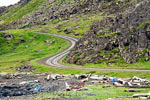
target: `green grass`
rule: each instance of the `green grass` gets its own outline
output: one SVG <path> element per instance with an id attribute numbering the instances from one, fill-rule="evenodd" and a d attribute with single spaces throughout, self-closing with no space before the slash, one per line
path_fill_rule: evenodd
<path id="1" fill-rule="evenodd" d="M 114 49 L 110 51 L 106 51 L 100 50 L 100 56 L 102 56 L 107 57 L 112 59 L 106 60 L 108 59 L 101 59 L 96 63 L 92 64 L 94 63 L 79 65 L 71 64 L 67 63 L 67 56 L 63 58 L 62 63 L 68 65 L 78 67 L 82 67 L 97 68 L 107 68 L 114 69 L 112 68 L 125 69 L 150 69 L 150 61 L 146 61 L 147 58 L 150 58 L 150 57 L 146 57 L 138 58 L 136 63 L 130 64 L 126 63 L 122 57 L 120 56 L 116 56 L 118 57 L 111 56 L 114 55 L 116 53 L 120 52 L 121 51 L 117 48 Z M 80 57 L 81 56 L 77 56 L 77 57 L 75 57 L 75 60 L 76 62 Z M 143 51 L 139 53 L 142 54 L 146 54 L 143 52 L 147 52 L 147 50 L 146 50 Z M 82 59 L 85 61 L 87 60 L 88 61 L 92 59 L 88 58 L 86 59 Z M 87 42 L 86 40 L 84 46 L 85 45 L 87 44 L 86 41 Z M 76 58 L 77 58 L 78 58 L 77 60 Z"/>
<path id="2" fill-rule="evenodd" d="M 9 32 L 14 35 L 14 39 L 10 40 L 6 40 L 6 39 L 1 37 L 0 44 L 1 49 L 0 54 L 0 72 L 16 72 L 15 69 L 15 67 L 28 63 L 32 64 L 32 60 L 36 60 L 37 61 L 36 59 L 42 58 L 44 57 L 51 56 L 60 52 L 61 51 L 62 51 L 69 46 L 69 42 L 65 41 L 65 40 L 54 37 L 49 36 L 45 35 L 38 34 L 38 33 L 18 31 L 15 32 L 11 31 L 12 32 L 8 31 L 7 30 L 7 34 Z M 46 41 L 44 40 L 55 41 L 53 44 L 48 44 L 44 42 Z M 26 42 L 20 43 L 19 43 L 20 40 L 24 40 Z M 10 69 L 11 66 L 14 69 Z M 42 52 L 37 52 L 38 50 Z M 35 37 L 37 38 L 34 38 Z"/>
<path id="3" fill-rule="evenodd" d="M 77 67 L 81 67 L 96 68 L 107 68 L 114 69 L 112 68 L 125 69 L 150 69 L 150 61 L 146 62 L 145 61 L 143 62 L 138 62 L 133 64 L 121 63 L 117 63 L 117 62 L 113 64 L 109 64 L 105 63 L 105 61 L 102 62 L 104 63 L 93 64 L 89 64 L 79 65 L 64 63 L 63 61 L 64 64 Z"/>
<path id="4" fill-rule="evenodd" d="M 63 91 L 52 93 L 45 93 L 35 96 L 37 97 L 33 97 L 26 99 L 22 99 L 25 100 L 52 100 L 52 98 L 57 98 L 61 97 L 70 98 L 80 98 L 80 100 L 105 100 L 109 98 L 117 97 L 122 96 L 131 96 L 136 93 L 148 93 L 150 90 L 150 89 L 145 90 L 147 91 L 137 92 L 124 92 L 125 88 L 126 89 L 128 88 L 120 87 L 114 87 L 114 86 L 106 88 L 102 88 L 102 85 L 91 85 L 89 86 L 83 87 L 88 89 L 89 90 L 77 91 Z M 131 99 L 127 99 L 123 98 L 125 99 L 120 99 L 123 100 L 133 100 Z"/>
<path id="5" fill-rule="evenodd" d="M 150 72 L 125 72 L 121 71 L 123 72 L 115 71 L 93 71 L 95 70 L 91 71 L 85 70 L 69 69 L 55 68 L 55 67 L 43 65 L 38 63 L 38 62 L 33 60 L 32 63 L 35 67 L 36 71 L 35 69 L 35 73 L 44 72 L 54 73 L 61 74 L 79 74 L 83 73 L 87 74 L 91 73 L 99 75 L 107 75 L 113 77 L 123 77 L 127 78 L 135 76 L 149 78 L 150 74 Z"/>
<path id="6" fill-rule="evenodd" d="M 99 68 L 115 68 L 128 69 L 150 69 L 150 65 L 149 67 L 150 63 L 150 61 L 146 62 L 141 63 L 143 62 L 139 62 L 132 64 L 123 63 L 125 64 L 121 63 L 115 64 L 108 65 L 110 64 L 85 64 L 84 67 L 94 67 L 92 66 Z"/>
<path id="7" fill-rule="evenodd" d="M 42 4 L 47 0 L 31 0 L 28 4 L 23 7 L 18 7 L 19 5 L 13 9 L 11 10 L 7 13 L 1 16 L 0 17 L 0 23 L 1 25 L 5 25 L 13 21 L 15 21 L 22 18 L 24 16 L 30 13 L 35 10 Z"/>
<path id="8" fill-rule="evenodd" d="M 47 66 L 39 63 L 38 60 L 40 60 L 40 59 L 54 55 L 57 53 L 62 51 L 69 46 L 69 43 L 64 40 L 58 38 L 45 35 L 38 34 L 35 32 L 29 32 L 29 29 L 23 29 L 21 30 L 8 30 L 4 32 L 9 33 L 10 33 L 14 35 L 15 37 L 9 44 L 5 43 L 6 41 L 5 39 L 1 40 L 3 39 L 0 40 L 1 48 L 0 54 L 2 54 L 0 57 L 0 73 L 5 72 L 10 73 L 14 73 L 16 72 L 15 67 L 28 63 L 31 65 L 33 65 L 35 69 L 34 73 L 45 72 L 53 73 L 70 74 L 74 74 L 87 73 L 85 74 L 91 73 L 101 75 L 106 75 L 120 77 L 131 77 L 135 76 L 144 77 L 148 78 L 150 74 L 149 72 L 123 72 L 127 74 L 122 74 L 122 72 L 117 72 L 108 71 L 102 72 L 104 71 L 92 71 L 82 70 L 68 69 L 56 68 L 51 66 Z M 43 41 L 47 40 L 51 41 L 54 40 L 55 42 L 54 44 L 48 45 Z M 26 40 L 27 41 L 16 46 L 15 44 L 21 39 L 22 39 Z M 36 52 L 36 50 L 41 50 L 41 52 Z M 58 48 L 61 44 L 61 48 L 59 50 Z M 36 36 L 37 38 L 35 39 L 32 37 Z M 94 67 L 97 67 L 97 65 L 94 65 Z M 16 47 L 16 49 L 12 49 L 15 47 Z M 28 48 L 25 47 L 28 45 Z M 9 68 L 12 67 L 12 69 Z"/>

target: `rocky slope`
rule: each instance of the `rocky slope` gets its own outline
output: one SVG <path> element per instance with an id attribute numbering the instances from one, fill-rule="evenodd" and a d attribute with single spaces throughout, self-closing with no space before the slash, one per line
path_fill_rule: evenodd
<path id="1" fill-rule="evenodd" d="M 15 8 L 20 8 L 24 6 L 30 1 L 32 0 L 22 0 L 20 1 L 16 4 L 5 7 L 7 6 L 4 6 L 0 7 L 0 16 L 3 16 L 1 15 L 9 12 Z"/>
<path id="2" fill-rule="evenodd" d="M 81 38 L 72 52 L 68 55 L 68 59 L 67 59 L 69 63 L 77 64 L 94 63 L 102 63 L 104 62 L 109 64 L 116 63 L 121 63 L 125 62 L 130 63 L 134 63 L 140 60 L 141 59 L 145 61 L 149 61 L 150 57 L 150 8 L 150 4 L 149 0 L 145 0 L 145 1 L 139 3 L 134 6 L 136 7 L 129 10 L 128 9 L 125 13 L 119 14 L 116 15 L 118 16 L 104 18 L 102 21 L 96 22 L 95 22 L 91 28 L 91 31 L 86 34 Z"/>
<path id="3" fill-rule="evenodd" d="M 54 19 L 62 19 L 66 20 L 71 17 L 75 15 L 76 14 L 88 13 L 93 12 L 104 12 L 104 15 L 107 15 L 119 13 L 125 10 L 126 8 L 131 6 L 132 4 L 133 6 L 133 2 L 131 2 L 131 0 L 95 0 L 63 0 L 65 1 L 59 0 L 48 0 L 43 4 L 35 11 L 31 13 L 30 13 L 19 20 L 15 21 L 12 22 L 6 25 L 2 25 L 1 29 L 19 28 L 32 27 L 38 25 L 44 25 L 48 22 L 46 21 L 50 21 Z M 117 8 L 119 7 L 120 9 Z"/>
<path id="4" fill-rule="evenodd" d="M 6 13 L 7 8 L 6 10 L 6 7 L 2 6 L 4 7 L 0 7 L 0 17 L 5 11 Z"/>
<path id="5" fill-rule="evenodd" d="M 39 25 L 45 25 L 55 19 L 60 20 L 67 20 L 72 17 L 77 15 L 95 13 L 102 13 L 103 19 L 102 21 L 94 22 L 91 27 L 90 31 L 81 38 L 72 52 L 68 55 L 67 62 L 76 64 L 95 63 L 114 63 L 118 62 L 123 63 L 127 62 L 128 63 L 134 63 L 142 59 L 145 61 L 149 61 L 150 51 L 149 52 L 150 46 L 149 48 L 150 41 L 149 22 L 150 18 L 149 16 L 150 12 L 149 8 L 149 0 L 46 0 L 41 3 L 38 7 L 27 14 L 23 15 L 16 20 L 11 21 L 8 23 L 3 24 L 3 19 L 1 16 L 4 12 L 8 13 L 12 10 L 11 8 L 17 8 L 21 7 L 22 8 L 33 0 L 21 0 L 18 4 L 6 9 L 6 7 L 0 7 L 0 30 L 13 29 L 24 28 L 28 28 L 33 27 Z M 28 6 L 25 10 L 30 8 Z"/>

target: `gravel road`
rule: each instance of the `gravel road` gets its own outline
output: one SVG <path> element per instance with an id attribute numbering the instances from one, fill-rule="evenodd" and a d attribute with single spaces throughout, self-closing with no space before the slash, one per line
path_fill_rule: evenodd
<path id="1" fill-rule="evenodd" d="M 79 39 L 68 36 L 61 35 L 57 34 L 45 33 L 40 33 L 38 34 L 42 34 L 58 37 L 64 39 L 70 42 L 71 45 L 64 51 L 58 54 L 48 58 L 44 59 L 41 61 L 40 62 L 44 64 L 49 66 L 53 66 L 58 68 L 71 69 L 87 70 L 96 71 L 119 71 L 134 72 L 150 72 L 150 70 L 136 69 L 116 69 L 100 68 L 92 68 L 80 67 L 76 67 L 64 65 L 60 63 L 60 60 L 68 54 L 71 50 L 72 49 L 73 49 L 75 45 L 78 40 Z"/>

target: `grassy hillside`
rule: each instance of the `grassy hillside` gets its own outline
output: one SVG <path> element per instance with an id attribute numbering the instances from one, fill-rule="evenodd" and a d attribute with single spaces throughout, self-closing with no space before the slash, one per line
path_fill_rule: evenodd
<path id="1" fill-rule="evenodd" d="M 43 35 L 41 35 L 37 33 L 21 31 L 7 31 L 7 33 L 11 33 L 12 34 L 14 38 L 10 40 L 7 39 L 1 36 L 3 32 L 0 33 L 0 49 L 1 47 L 0 54 L 0 72 L 16 72 L 15 67 L 26 64 L 30 64 L 31 65 L 32 60 L 36 60 L 37 61 L 40 57 L 41 59 L 44 57 L 51 56 L 63 50 L 67 47 L 68 47 L 69 43 L 64 40 L 54 37 Z M 48 40 L 51 43 L 49 44 L 44 41 Z M 60 46 L 61 44 L 61 48 Z"/>
<path id="2" fill-rule="evenodd" d="M 11 8 L 9 12 L 4 14 L 1 16 L 0 17 L 0 24 L 5 25 L 13 21 L 15 21 L 22 18 L 24 16 L 30 13 L 35 10 L 42 4 L 47 0 L 32 0 L 24 6 L 20 8 L 19 5 L 18 5 L 13 8 Z"/>
<path id="3" fill-rule="evenodd" d="M 79 74 L 83 73 L 88 74 L 90 73 L 100 75 L 107 75 L 113 77 L 123 77 L 130 78 L 134 76 L 146 78 L 150 80 L 150 72 L 131 72 L 109 71 L 94 71 L 71 69 L 66 69 L 58 68 L 51 66 L 44 65 L 40 63 L 40 60 L 54 55 L 64 50 L 71 44 L 67 41 L 56 37 L 40 34 L 38 32 L 52 33 L 66 35 L 78 38 L 83 38 L 85 33 L 92 31 L 92 27 L 95 28 L 92 34 L 96 34 L 95 30 L 102 28 L 98 27 L 93 26 L 108 17 L 114 19 L 118 12 L 125 11 L 121 8 L 126 8 L 130 3 L 136 0 L 107 0 L 107 4 L 103 3 L 101 4 L 103 5 L 102 10 L 96 8 L 93 10 L 94 6 L 94 1 L 102 1 L 100 0 L 32 0 L 24 6 L 16 5 L 13 9 L 9 9 L 9 12 L 4 14 L 0 17 L 0 25 L 6 25 L 12 22 L 16 22 L 18 26 L 27 22 L 23 28 L 24 29 L 14 29 L 10 30 L 0 31 L 0 73 L 18 73 L 19 71 L 15 69 L 20 66 L 29 65 L 33 67 L 33 73 L 46 73 L 69 74 Z M 91 85 L 84 87 L 89 90 L 77 91 L 61 91 L 53 93 L 44 93 L 36 95 L 34 97 L 22 99 L 20 98 L 17 100 L 52 100 L 52 98 L 79 98 L 82 100 L 105 100 L 109 98 L 121 96 L 131 96 L 136 93 L 146 93 L 150 91 L 150 89 L 146 89 L 145 91 L 132 93 L 126 92 L 123 91 L 128 88 L 120 87 L 115 87 L 113 86 L 105 88 L 102 88 L 102 85 Z M 138 62 L 131 64 L 126 63 L 120 56 L 120 58 L 113 56 L 111 56 L 115 58 L 113 59 L 100 60 L 96 63 L 87 63 L 79 65 L 71 64 L 67 64 L 67 57 L 61 60 L 61 63 L 72 66 L 79 67 L 105 68 L 111 68 L 134 69 L 150 69 L 150 61 L 147 61 L 143 58 L 138 59 Z M 82 54 L 86 53 L 91 50 L 89 48 L 93 49 L 92 53 L 96 52 L 94 46 L 96 45 L 89 45 L 88 44 L 95 43 L 97 46 L 104 41 L 100 41 L 100 43 L 96 44 L 96 38 L 106 38 L 113 37 L 118 33 L 112 32 L 109 34 L 105 34 L 101 31 L 99 31 L 98 35 L 92 37 L 89 33 L 91 37 L 84 39 L 82 47 L 87 44 L 88 46 L 80 49 L 89 51 L 84 51 L 78 56 L 74 55 L 72 56 L 76 56 L 75 59 L 79 59 Z M 100 56 L 106 57 L 111 55 L 111 53 L 115 53 L 117 50 L 116 48 L 109 52 L 104 52 L 98 48 L 99 53 L 100 51 Z M 67 18 L 63 20 L 63 16 L 67 15 L 64 11 L 69 11 L 73 8 L 70 7 L 79 8 L 78 10 L 80 13 L 68 12 L 69 13 Z M 44 12 L 40 13 L 41 9 L 37 9 L 45 2 L 47 7 L 41 7 Z M 4 37 L 4 33 L 9 34 L 13 36 L 11 39 Z M 104 12 L 109 10 L 113 12 L 114 9 L 115 14 L 107 14 Z M 91 12 L 86 12 L 86 7 L 90 8 Z M 92 61 L 88 56 L 87 58 L 82 60 Z M 133 100 L 131 99 L 123 98 L 117 100 Z M 75 6 L 71 2 L 73 1 L 78 1 Z M 143 27 L 145 23 L 136 28 L 139 29 Z M 54 19 L 47 19 L 53 14 Z M 107 25 L 111 21 L 107 21 L 103 22 Z M 21 18 L 27 19 L 19 22 L 18 19 L 23 19 Z M 105 27 L 104 30 L 106 31 L 110 29 Z M 111 4 L 115 4 L 109 7 L 107 6 Z M 93 41 L 89 43 L 88 39 Z M 87 55 L 92 56 L 92 54 L 90 53 Z M 84 12 L 80 12 L 80 8 Z M 47 13 L 49 12 L 56 12 L 54 13 Z M 70 6 L 66 5 L 70 3 Z M 44 19 L 46 16 L 46 22 Z M 79 49 L 73 49 L 76 51 Z M 114 61 L 116 63 L 110 63 Z M 119 2 L 123 1 L 122 4 Z M 28 18 L 30 19 L 28 23 Z M 80 44 L 83 42 L 78 42 Z M 121 10 L 118 10 L 119 7 Z M 140 2 L 141 0 L 137 0 Z M 125 3 L 127 2 L 127 6 Z M 61 17 L 58 15 L 62 15 Z M 98 56 L 94 56 L 95 58 Z M 128 47 L 125 48 L 128 49 Z"/>
<path id="4" fill-rule="evenodd" d="M 34 40 L 33 35 L 38 32 L 47 32 L 51 33 L 67 35 L 75 37 L 80 38 L 84 35 L 83 34 L 88 32 L 93 24 L 99 21 L 108 16 L 113 18 L 116 14 L 111 14 L 105 15 L 104 12 L 108 10 L 107 6 L 106 9 L 102 11 L 93 11 L 89 13 L 77 13 L 73 15 L 66 19 L 60 18 L 44 22 L 45 24 L 46 25 L 41 25 L 30 28 L 28 28 L 21 30 L 9 30 L 4 32 L 14 34 L 15 38 L 11 41 L 8 41 L 1 37 L 0 44 L 2 47 L 0 53 L 1 54 L 0 59 L 0 68 L 3 69 L 3 72 L 8 72 L 9 67 L 13 67 L 13 69 L 18 66 L 26 63 L 30 63 L 32 65 L 36 68 L 35 72 L 49 72 L 50 69 L 52 72 L 61 73 L 69 73 L 73 70 L 67 69 L 69 70 L 58 69 L 50 67 L 45 66 L 37 63 L 37 59 L 38 60 L 45 57 L 49 55 L 53 55 L 65 49 L 69 44 L 70 43 L 66 42 L 62 45 L 61 46 L 61 50 L 59 50 L 60 46 L 59 45 L 64 40 L 60 40 L 54 37 L 58 43 L 59 44 L 54 46 L 52 45 L 48 45 L 48 49 L 44 42 L 48 37 L 49 36 L 40 35 L 38 34 L 39 38 Z M 9 12 L 1 16 L 0 17 L 0 24 L 7 24 L 13 21 L 20 19 L 28 14 L 34 14 L 31 12 L 37 11 L 38 7 L 48 0 L 32 0 L 24 6 L 20 8 L 18 4 L 14 9 L 13 9 Z M 108 61 L 104 61 L 104 63 L 92 64 L 84 64 L 83 67 L 112 68 L 134 68 L 145 69 L 149 69 L 149 64 L 150 62 L 143 62 L 142 58 L 139 63 L 133 64 L 128 64 L 120 62 L 123 60 L 117 59 L 117 61 L 122 63 L 112 64 L 111 65 L 107 64 L 103 64 Z M 71 2 L 72 0 L 57 0 L 58 1 L 49 4 L 47 8 L 47 12 L 48 11 L 52 9 L 48 9 L 55 5 L 60 9 L 63 5 L 63 8 L 65 4 L 62 4 L 66 1 L 66 4 Z M 99 72 L 95 71 L 94 73 L 101 74 L 107 74 L 113 76 L 120 76 L 119 72 Z M 88 73 L 92 71 L 85 71 L 75 70 L 71 73 L 81 73 L 81 72 Z M 16 45 L 16 41 L 17 42 L 22 39 L 28 40 L 27 41 L 18 45 Z M 121 75 L 123 77 L 132 76 L 135 74 L 139 74 L 135 72 L 133 75 L 133 73 L 129 73 L 126 75 Z M 147 76 L 146 73 L 140 73 L 139 75 L 143 76 Z M 120 2 L 117 0 L 114 1 L 109 3 L 114 3 L 116 6 L 116 2 Z M 43 46 L 35 45 L 37 44 L 41 44 Z M 82 0 L 79 4 L 83 4 Z M 15 69 L 10 71 L 15 72 Z M 136 0 L 132 0 L 130 1 L 134 1 Z M 90 5 L 86 7 L 90 7 Z M 52 41 L 52 39 L 49 40 Z M 24 32 L 27 31 L 29 32 Z M 54 48 L 53 50 L 51 49 Z"/>
<path id="5" fill-rule="evenodd" d="M 40 59 L 54 55 L 59 52 L 62 51 L 69 46 L 69 43 L 64 40 L 58 38 L 45 35 L 39 34 L 36 32 L 31 32 L 31 30 L 29 29 L 24 29 L 22 30 L 9 30 L 2 32 L 0 32 L 0 49 L 1 47 L 0 54 L 0 73 L 6 72 L 11 73 L 17 72 L 15 68 L 21 65 L 27 64 L 32 65 L 35 70 L 33 71 L 36 73 L 43 72 L 60 73 L 64 74 L 68 74 L 73 73 L 71 74 L 88 73 L 86 74 L 90 73 L 102 75 L 106 75 L 120 77 L 132 77 L 136 75 L 136 76 L 145 77 L 149 78 L 149 73 L 141 72 L 124 72 L 127 74 L 123 74 L 119 72 L 115 72 L 107 71 L 106 72 L 100 71 L 90 71 L 82 70 L 68 69 L 64 69 L 47 66 L 39 63 L 38 60 L 40 60 Z M 7 40 L 7 39 L 2 37 L 2 33 L 9 33 L 13 35 L 15 37 L 11 40 Z M 51 44 L 48 44 L 44 41 L 47 40 L 51 42 L 51 41 L 55 41 L 55 42 Z M 25 41 L 23 42 L 19 43 L 21 42 L 19 41 Z"/>

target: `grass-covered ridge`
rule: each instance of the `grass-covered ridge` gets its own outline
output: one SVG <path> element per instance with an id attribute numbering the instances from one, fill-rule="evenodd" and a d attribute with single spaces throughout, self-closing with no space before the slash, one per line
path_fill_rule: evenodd
<path id="1" fill-rule="evenodd" d="M 21 7 L 17 7 L 19 6 L 18 4 L 16 8 L 15 6 L 15 8 L 10 10 L 9 12 L 4 14 L 5 15 L 0 16 L 0 23 L 1 25 L 5 25 L 9 23 L 17 20 L 22 18 L 24 16 L 30 13 L 35 10 L 42 4 L 47 0 L 31 0 L 29 3 L 24 6 L 20 8 Z"/>
<path id="2" fill-rule="evenodd" d="M 27 63 L 32 64 L 32 60 L 36 61 L 45 57 L 51 56 L 57 53 L 58 53 L 63 50 L 69 46 L 69 42 L 65 41 L 65 40 L 54 37 L 49 36 L 45 35 L 42 35 L 37 33 L 21 31 L 17 31 L 11 32 L 13 31 L 7 31 L 7 33 L 11 33 L 12 34 L 14 38 L 10 40 L 6 40 L 8 39 L 2 37 L 2 33 L 4 32 L 1 32 L 0 36 L 0 49 L 1 47 L 0 54 L 0 72 L 16 72 L 15 69 L 15 67 L 17 67 L 21 65 L 23 65 Z M 47 40 L 53 43 L 50 44 L 47 44 L 45 41 Z"/>

